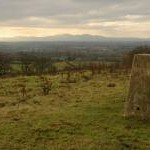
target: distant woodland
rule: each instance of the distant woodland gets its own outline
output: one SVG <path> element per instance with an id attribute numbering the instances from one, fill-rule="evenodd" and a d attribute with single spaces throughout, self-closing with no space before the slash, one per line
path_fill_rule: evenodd
<path id="1" fill-rule="evenodd" d="M 112 71 L 119 69 L 124 69 L 128 72 L 131 66 L 134 54 L 143 53 L 150 53 L 150 46 L 141 45 L 141 43 L 96 43 L 89 43 L 91 42 L 85 43 L 78 43 L 56 42 L 52 43 L 44 42 L 39 43 L 33 42 L 21 42 L 17 43 L 0 43 L 0 75 L 3 76 L 31 75 L 52 74 L 57 74 L 63 72 L 83 71 L 88 70 L 92 71 L 92 73 L 96 72 L 100 72 L 106 69 Z M 146 43 L 147 45 L 150 43 Z"/>

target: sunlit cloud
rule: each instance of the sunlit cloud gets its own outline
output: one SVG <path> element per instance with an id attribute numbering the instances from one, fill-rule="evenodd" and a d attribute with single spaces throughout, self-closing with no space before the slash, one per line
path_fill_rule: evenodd
<path id="1" fill-rule="evenodd" d="M 11 27 L 13 28 L 7 27 L 3 28 L 3 27 L 1 28 L 0 26 L 1 31 L 0 29 L 0 38 L 4 38 L 19 37 L 23 36 L 28 37 L 40 37 L 49 36 L 65 34 L 71 34 L 75 35 L 80 34 L 87 34 L 96 35 L 97 33 L 98 32 L 93 29 L 90 29 L 90 30 L 86 28 L 85 29 L 81 28 L 82 29 L 78 28 L 40 28 L 24 27 Z M 99 31 L 99 35 L 104 34 L 104 32 L 103 31 Z"/>

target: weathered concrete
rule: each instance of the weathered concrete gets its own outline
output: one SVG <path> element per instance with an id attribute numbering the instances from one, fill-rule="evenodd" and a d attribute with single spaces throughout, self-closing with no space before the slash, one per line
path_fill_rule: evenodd
<path id="1" fill-rule="evenodd" d="M 150 55 L 148 54 L 138 54 L 140 55 L 135 55 L 132 68 L 131 75 L 129 92 L 127 101 L 126 106 L 126 116 L 129 117 L 131 116 L 140 118 L 141 119 L 146 119 L 150 120 Z"/>

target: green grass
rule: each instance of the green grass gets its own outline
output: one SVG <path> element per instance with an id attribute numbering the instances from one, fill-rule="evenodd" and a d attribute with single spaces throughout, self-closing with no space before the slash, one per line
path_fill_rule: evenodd
<path id="1" fill-rule="evenodd" d="M 53 88 L 49 95 L 43 96 L 41 93 L 39 78 L 34 76 L 30 77 L 23 77 L 27 80 L 25 83 L 28 89 L 27 92 L 27 99 L 18 106 L 18 100 L 20 96 L 18 84 L 22 82 L 22 77 L 3 79 L 0 80 L 0 143 L 0 149 L 9 150 L 76 150 L 135 150 L 133 149 L 142 150 L 150 150 L 150 132 L 149 123 L 135 119 L 124 119 L 124 102 L 127 95 L 128 84 L 128 80 L 125 76 L 121 76 L 118 78 L 106 77 L 102 75 L 98 75 L 88 81 L 81 79 L 75 83 L 61 83 L 61 78 L 58 76 L 50 77 L 53 83 Z M 110 83 L 115 83 L 117 87 L 106 87 Z"/>

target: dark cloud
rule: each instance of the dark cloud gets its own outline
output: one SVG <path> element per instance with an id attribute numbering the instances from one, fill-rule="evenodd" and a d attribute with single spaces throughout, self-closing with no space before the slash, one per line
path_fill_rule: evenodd
<path id="1" fill-rule="evenodd" d="M 140 1 L 134 0 L 62 0 L 58 1 L 50 0 L 0 0 L 0 20 L 4 19 L 4 20 L 16 18 L 20 18 L 32 16 L 40 16 L 47 17 L 56 16 L 62 14 L 74 14 L 85 13 L 89 12 L 93 10 L 100 10 L 107 14 L 108 11 L 108 17 L 110 14 L 111 16 L 116 15 L 120 11 L 123 15 L 129 13 L 140 13 L 147 12 L 148 14 L 149 8 L 149 4 L 150 4 L 149 0 L 144 0 Z"/>

